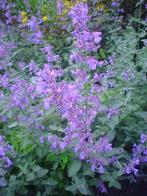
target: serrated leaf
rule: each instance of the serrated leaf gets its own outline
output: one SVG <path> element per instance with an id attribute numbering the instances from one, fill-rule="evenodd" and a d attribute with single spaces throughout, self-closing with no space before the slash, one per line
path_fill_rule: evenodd
<path id="1" fill-rule="evenodd" d="M 69 165 L 68 170 L 68 176 L 71 177 L 73 176 L 80 170 L 81 166 L 81 162 L 77 160 L 75 160 Z"/>

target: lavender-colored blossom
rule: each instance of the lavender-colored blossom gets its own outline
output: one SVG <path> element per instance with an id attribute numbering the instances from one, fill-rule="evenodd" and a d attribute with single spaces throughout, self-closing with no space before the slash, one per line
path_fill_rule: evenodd
<path id="1" fill-rule="evenodd" d="M 29 71 L 32 73 L 37 73 L 38 69 L 38 68 L 34 60 L 31 60 L 29 64 Z"/>
<path id="2" fill-rule="evenodd" d="M 114 1 L 111 3 L 112 7 L 118 7 L 120 5 L 119 2 L 115 1 Z"/>
<path id="3" fill-rule="evenodd" d="M 0 86 L 6 88 L 9 86 L 9 76 L 6 72 L 5 74 L 1 76 L 0 74 Z"/>
<path id="4" fill-rule="evenodd" d="M 1 172 L 0 176 L 0 187 L 5 186 L 6 186 L 7 182 L 6 183 L 5 176 L 8 170 L 12 165 L 13 164 L 11 159 L 9 158 L 7 154 L 9 153 L 13 154 L 14 153 L 12 147 L 6 143 L 5 138 L 4 136 L 0 135 L 0 155 L 1 165 L 0 172 Z M 3 181 L 1 181 L 2 180 L 3 178 Z M 5 183 L 2 182 L 4 182 L 5 180 Z"/>
<path id="5" fill-rule="evenodd" d="M 146 148 L 145 144 L 147 140 L 147 135 L 143 134 L 141 134 L 141 143 L 137 144 L 139 145 L 134 144 L 133 146 L 132 153 L 132 157 L 125 169 L 126 174 L 129 174 L 134 173 L 134 175 L 138 175 L 139 169 L 138 171 L 138 166 L 143 163 L 146 163 L 147 161 L 147 146 Z"/>
<path id="6" fill-rule="evenodd" d="M 5 152 L 3 148 L 4 147 L 0 147 L 0 155 L 1 157 L 5 156 Z"/>
<path id="7" fill-rule="evenodd" d="M 118 115 L 120 112 L 119 108 L 113 107 L 109 109 L 108 109 L 107 113 L 107 117 L 110 119 L 114 116 Z"/>
<path id="8" fill-rule="evenodd" d="M 34 92 L 33 94 L 34 86 L 30 84 L 27 80 L 22 79 L 18 77 L 16 77 L 13 84 L 10 85 L 10 108 L 16 108 L 14 107 L 18 108 L 16 107 L 23 109 L 24 109 L 29 105 L 31 97 L 33 100 L 34 96 Z"/>
<path id="9" fill-rule="evenodd" d="M 19 61 L 18 66 L 22 71 L 24 69 L 25 65 L 25 63 L 24 62 L 20 62 Z"/>
<path id="10" fill-rule="evenodd" d="M 62 0 L 57 0 L 57 7 L 58 13 L 60 16 L 63 12 L 64 5 Z"/>
<path id="11" fill-rule="evenodd" d="M 122 74 L 122 75 L 125 80 L 134 79 L 135 77 L 135 73 L 130 69 L 125 70 Z"/>
<path id="12" fill-rule="evenodd" d="M 38 30 L 39 23 L 38 22 L 37 18 L 33 16 L 32 16 L 30 20 L 28 21 L 27 26 L 33 31 Z"/>
<path id="13" fill-rule="evenodd" d="M 40 138 L 40 143 L 43 144 L 45 140 L 45 139 L 42 135 Z"/>
<path id="14" fill-rule="evenodd" d="M 59 56 L 58 55 L 54 55 L 52 51 L 53 47 L 52 49 L 51 45 L 48 45 L 41 49 L 41 50 L 46 56 L 47 61 L 51 66 L 51 63 L 58 61 L 59 61 Z"/>
<path id="15" fill-rule="evenodd" d="M 120 9 L 119 10 L 118 8 L 117 13 L 120 14 L 124 13 L 124 9 L 122 8 Z"/>
<path id="16" fill-rule="evenodd" d="M 147 135 L 143 134 L 141 134 L 141 143 L 144 144 L 147 140 Z"/>
<path id="17" fill-rule="evenodd" d="M 73 7 L 69 13 L 70 18 L 71 17 L 73 25 L 74 25 L 76 31 L 80 31 L 82 28 L 82 30 L 85 29 L 86 31 L 87 27 L 87 22 L 89 21 L 90 17 L 88 15 L 88 8 L 87 4 L 80 3 L 78 4 L 74 7 Z"/>
<path id="18" fill-rule="evenodd" d="M 106 187 L 105 187 L 103 183 L 102 182 L 99 186 L 99 191 L 103 193 L 107 193 L 108 192 Z"/>
<path id="19" fill-rule="evenodd" d="M 89 67 L 90 70 L 95 70 L 97 68 L 98 62 L 95 58 L 91 57 L 89 57 L 87 61 L 87 63 Z"/>
<path id="20" fill-rule="evenodd" d="M 80 3 L 73 7 L 69 13 L 70 18 L 72 19 L 72 23 L 74 28 L 74 30 L 72 34 L 73 35 L 75 48 L 77 48 L 78 52 L 73 51 L 70 57 L 71 60 L 83 64 L 88 64 L 90 70 L 95 70 L 97 66 L 101 66 L 99 62 L 93 57 L 91 57 L 85 56 L 84 52 L 95 52 L 99 49 L 101 40 L 102 33 L 100 32 L 90 32 L 88 27 L 88 23 L 90 19 L 89 15 L 88 14 L 88 5 L 85 3 Z"/>

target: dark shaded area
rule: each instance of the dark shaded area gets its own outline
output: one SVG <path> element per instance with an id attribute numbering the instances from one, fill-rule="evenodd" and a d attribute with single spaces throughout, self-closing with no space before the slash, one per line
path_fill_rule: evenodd
<path id="1" fill-rule="evenodd" d="M 126 181 L 122 183 L 122 188 L 123 189 L 119 190 L 113 188 L 109 189 L 107 194 L 105 193 L 98 193 L 94 196 L 147 196 L 147 182 L 143 181 L 138 181 L 140 182 L 130 184 L 129 181 Z"/>

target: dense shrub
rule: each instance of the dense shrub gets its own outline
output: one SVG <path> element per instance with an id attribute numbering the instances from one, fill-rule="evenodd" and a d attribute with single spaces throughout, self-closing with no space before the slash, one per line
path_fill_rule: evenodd
<path id="1" fill-rule="evenodd" d="M 120 190 L 124 179 L 131 183 L 140 179 L 147 181 L 145 174 L 147 159 L 147 104 L 146 100 L 147 92 L 147 70 L 146 21 L 144 13 L 146 6 L 145 1 L 137 1 L 131 6 L 135 7 L 135 13 L 126 11 L 126 1 L 75 1 L 0 1 L 1 24 L 0 33 L 0 113 L 0 177 L 1 195 L 83 195 L 95 195 L 99 192 L 107 192 L 107 188 L 113 187 Z"/>

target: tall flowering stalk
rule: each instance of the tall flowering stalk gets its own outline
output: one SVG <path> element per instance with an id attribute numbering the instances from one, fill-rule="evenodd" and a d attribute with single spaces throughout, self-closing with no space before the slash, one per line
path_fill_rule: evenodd
<path id="1" fill-rule="evenodd" d="M 6 142 L 4 136 L 0 135 L 0 187 L 3 187 L 7 185 L 7 180 L 6 182 L 5 176 L 8 171 L 12 165 L 13 164 L 11 159 L 9 158 L 8 154 L 10 154 L 14 153 L 12 147 L 8 144 Z"/>
<path id="2" fill-rule="evenodd" d="M 43 99 L 45 104 L 45 109 L 49 109 L 54 106 L 58 111 L 62 118 L 67 120 L 67 125 L 64 131 L 64 137 L 57 139 L 56 135 L 53 140 L 53 135 L 49 134 L 48 140 L 53 148 L 59 148 L 63 150 L 67 148 L 67 149 L 71 149 L 75 151 L 75 153 L 79 156 L 81 160 L 87 160 L 94 164 L 93 168 L 97 170 L 107 165 L 109 161 L 103 161 L 102 157 L 105 152 L 111 151 L 111 145 L 106 137 L 102 137 L 101 139 L 97 141 L 92 134 L 91 125 L 98 112 L 101 111 L 101 106 L 99 98 L 94 90 L 90 92 L 85 85 L 89 83 L 87 72 L 82 70 L 77 70 L 73 72 L 75 79 L 75 81 L 68 82 L 64 81 L 57 82 L 56 79 L 61 73 L 61 72 L 55 70 L 45 65 L 44 69 L 37 73 L 36 84 L 36 90 Z M 51 142 L 55 140 L 57 145 Z"/>
<path id="3" fill-rule="evenodd" d="M 47 46 L 41 50 L 45 53 L 48 60 L 48 64 L 45 64 L 43 69 L 40 69 L 36 74 L 35 80 L 36 84 L 35 83 L 36 88 L 37 96 L 43 100 L 44 106 L 46 110 L 50 110 L 53 106 L 57 111 L 62 119 L 66 119 L 67 121 L 66 127 L 63 132 L 63 135 L 60 139 L 57 135 L 49 133 L 48 141 L 54 150 L 58 148 L 62 150 L 67 149 L 72 149 L 79 156 L 81 160 L 87 160 L 93 165 L 92 169 L 101 172 L 104 170 L 104 166 L 108 165 L 109 161 L 103 161 L 103 154 L 112 150 L 111 145 L 106 137 L 101 137 L 100 140 L 95 140 L 92 131 L 91 126 L 98 112 L 101 111 L 101 105 L 99 97 L 97 93 L 97 88 L 95 88 L 95 84 L 91 81 L 87 72 L 82 69 L 76 69 L 72 71 L 72 74 L 74 79 L 73 81 L 59 80 L 57 83 L 57 78 L 63 75 L 63 70 L 59 69 L 55 70 L 51 63 L 57 59 L 56 55 L 52 55 L 51 46 Z M 43 142 L 45 138 L 42 135 L 41 142 Z"/>
<path id="4" fill-rule="evenodd" d="M 90 70 L 94 70 L 98 67 L 96 66 L 101 66 L 101 62 L 98 61 L 95 57 L 90 55 L 91 52 L 95 52 L 100 48 L 100 44 L 102 37 L 101 38 L 102 34 L 101 32 L 90 32 L 89 30 L 88 23 L 90 19 L 90 17 L 88 14 L 88 7 L 86 3 L 80 3 L 73 7 L 69 13 L 70 18 L 71 18 L 74 29 L 74 30 L 72 33 L 74 41 L 74 48 L 76 48 L 76 50 L 72 51 L 71 56 L 70 55 L 71 60 L 83 64 L 87 64 Z M 89 55 L 86 54 L 89 53 Z"/>

